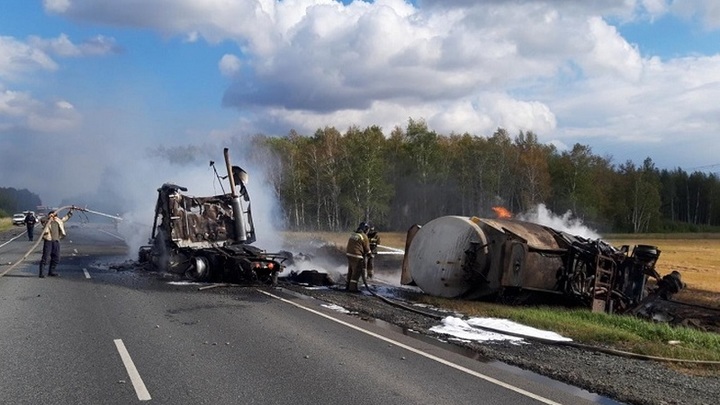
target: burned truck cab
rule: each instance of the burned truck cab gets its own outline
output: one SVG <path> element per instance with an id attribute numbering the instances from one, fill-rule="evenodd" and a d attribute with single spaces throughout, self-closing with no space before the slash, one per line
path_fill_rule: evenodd
<path id="1" fill-rule="evenodd" d="M 139 260 L 158 270 L 182 275 L 191 280 L 206 281 L 276 283 L 278 275 L 284 268 L 285 255 L 281 253 L 269 253 L 252 245 L 256 240 L 248 193 L 246 188 L 247 174 L 240 167 L 230 165 L 228 152 L 225 148 L 225 156 L 228 175 L 224 177 L 217 176 L 219 181 L 225 178 L 230 179 L 230 192 L 214 196 L 202 197 L 187 195 L 187 188 L 175 184 L 167 183 L 158 188 L 152 232 L 147 246 L 142 246 L 139 251 Z"/>

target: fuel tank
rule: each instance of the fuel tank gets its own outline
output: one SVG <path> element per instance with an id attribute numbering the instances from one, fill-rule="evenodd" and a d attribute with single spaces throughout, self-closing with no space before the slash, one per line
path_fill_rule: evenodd
<path id="1" fill-rule="evenodd" d="M 497 293 L 504 287 L 511 287 L 554 292 L 557 288 L 557 274 L 563 263 L 561 255 L 566 251 L 563 243 L 556 238 L 552 230 L 533 223 L 510 219 L 483 219 L 475 217 L 445 216 L 434 219 L 418 229 L 409 241 L 404 259 L 402 280 L 404 284 L 415 284 L 428 294 L 450 298 L 459 297 L 476 298 Z"/>
<path id="2" fill-rule="evenodd" d="M 657 247 L 648 245 L 624 246 L 618 249 L 600 239 L 593 240 L 538 224 L 512 219 L 485 219 L 474 217 L 447 216 L 434 219 L 423 226 L 414 225 L 408 230 L 400 283 L 407 285 L 416 285 L 427 294 L 450 298 L 481 299 L 497 299 L 503 302 L 522 302 L 528 299 L 538 299 L 542 302 L 555 302 L 556 298 L 567 304 L 586 306 L 596 312 L 619 313 L 631 312 L 654 296 L 666 300 L 684 287 L 678 272 L 663 277 L 654 269 L 661 252 Z M 656 279 L 656 287 L 649 287 L 647 283 L 649 277 Z"/>

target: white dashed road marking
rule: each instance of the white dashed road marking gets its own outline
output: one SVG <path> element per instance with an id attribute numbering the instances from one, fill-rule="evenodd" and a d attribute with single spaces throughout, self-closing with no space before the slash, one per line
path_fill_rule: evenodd
<path id="1" fill-rule="evenodd" d="M 86 268 L 83 268 L 83 271 L 86 279 L 90 279 L 91 277 L 89 273 Z"/>
<path id="2" fill-rule="evenodd" d="M 144 401 L 150 400 L 151 397 L 130 356 L 121 339 L 115 339 L 114 342 L 120 355 L 139 400 Z"/>

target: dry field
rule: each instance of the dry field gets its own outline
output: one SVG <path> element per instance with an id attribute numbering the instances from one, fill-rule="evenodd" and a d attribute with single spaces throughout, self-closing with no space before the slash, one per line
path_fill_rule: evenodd
<path id="1" fill-rule="evenodd" d="M 611 235 L 605 238 L 608 242 L 617 247 L 624 245 L 632 246 L 641 244 L 657 246 L 662 251 L 656 267 L 661 276 L 667 274 L 674 270 L 679 271 L 687 287 L 684 291 L 677 295 L 677 299 L 688 302 L 720 308 L 720 234 L 693 234 L 671 235 L 650 234 L 646 235 Z M 309 236 L 314 239 L 330 242 L 343 249 L 350 233 L 317 232 L 319 233 L 287 233 L 288 239 L 305 239 Z M 385 245 L 393 248 L 404 249 L 405 241 L 405 233 L 381 233 L 381 245 Z"/>

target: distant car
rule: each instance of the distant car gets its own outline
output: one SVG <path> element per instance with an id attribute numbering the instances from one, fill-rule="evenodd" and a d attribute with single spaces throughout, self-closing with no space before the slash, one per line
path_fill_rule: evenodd
<path id="1" fill-rule="evenodd" d="M 25 214 L 20 213 L 18 214 L 14 214 L 12 218 L 12 221 L 13 225 L 23 225 L 24 223 L 25 218 Z"/>

